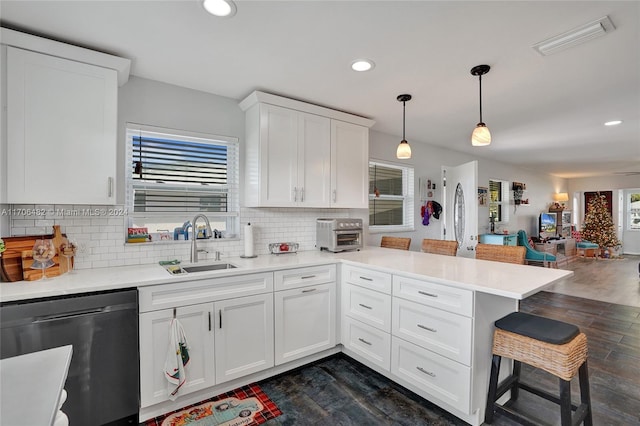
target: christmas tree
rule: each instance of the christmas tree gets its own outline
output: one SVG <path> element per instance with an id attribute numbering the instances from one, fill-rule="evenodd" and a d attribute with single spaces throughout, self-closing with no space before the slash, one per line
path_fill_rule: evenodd
<path id="1" fill-rule="evenodd" d="M 622 245 L 617 237 L 613 221 L 611 215 L 608 210 L 608 205 L 604 195 L 598 195 L 591 200 L 588 204 L 584 221 L 581 233 L 583 239 L 599 245 L 602 249 L 610 247 L 616 247 Z"/>

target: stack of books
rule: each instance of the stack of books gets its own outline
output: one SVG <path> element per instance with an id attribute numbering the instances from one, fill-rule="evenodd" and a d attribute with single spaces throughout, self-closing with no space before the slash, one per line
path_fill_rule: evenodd
<path id="1" fill-rule="evenodd" d="M 128 234 L 127 243 L 134 243 L 147 242 L 150 240 L 148 230 L 148 228 L 128 228 Z"/>

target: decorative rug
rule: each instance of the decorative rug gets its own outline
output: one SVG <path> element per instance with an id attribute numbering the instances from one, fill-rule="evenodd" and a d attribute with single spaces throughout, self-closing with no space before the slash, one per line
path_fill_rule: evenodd
<path id="1" fill-rule="evenodd" d="M 173 412 L 144 422 L 145 426 L 250 426 L 259 425 L 282 414 L 277 406 L 262 390 L 257 384 L 250 384 Z"/>

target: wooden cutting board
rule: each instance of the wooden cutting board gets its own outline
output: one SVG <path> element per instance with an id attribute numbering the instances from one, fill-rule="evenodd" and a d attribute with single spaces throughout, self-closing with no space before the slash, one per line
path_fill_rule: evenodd
<path id="1" fill-rule="evenodd" d="M 12 282 L 24 280 L 30 280 L 39 279 L 42 275 L 41 270 L 35 270 L 29 269 L 33 262 L 31 255 L 31 251 L 36 240 L 41 239 L 53 239 L 57 252 L 62 243 L 66 241 L 66 236 L 60 232 L 60 225 L 54 225 L 54 233 L 46 235 L 39 235 L 12 237 L 3 237 L 5 244 L 6 250 L 0 258 L 0 273 L 3 281 Z M 46 275 L 51 277 L 67 272 L 67 264 L 65 258 L 57 254 L 54 258 L 55 265 L 46 270 Z M 60 266 L 59 258 L 63 261 Z M 23 252 L 27 256 L 23 259 Z"/>

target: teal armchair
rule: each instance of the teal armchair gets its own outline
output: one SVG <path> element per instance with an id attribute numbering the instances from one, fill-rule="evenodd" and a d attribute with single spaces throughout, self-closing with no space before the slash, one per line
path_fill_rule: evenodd
<path id="1" fill-rule="evenodd" d="M 538 251 L 531 247 L 529 243 L 527 233 L 523 230 L 519 230 L 517 234 L 517 245 L 525 247 L 526 251 L 525 258 L 526 263 L 535 262 L 542 262 L 544 267 L 557 267 L 557 261 L 556 256 L 549 253 Z"/>

